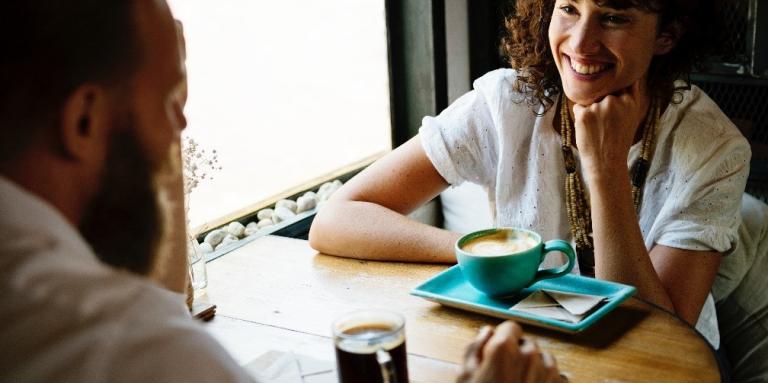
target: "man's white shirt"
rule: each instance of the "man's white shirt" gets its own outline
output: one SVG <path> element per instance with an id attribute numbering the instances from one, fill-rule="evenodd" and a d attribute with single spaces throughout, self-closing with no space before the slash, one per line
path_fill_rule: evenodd
<path id="1" fill-rule="evenodd" d="M 252 382 L 251 378 L 234 360 L 189 314 L 186 308 L 184 296 L 165 290 L 146 279 L 111 267 L 101 262 L 78 232 L 54 207 L 5 178 L 0 177 L 0 382 Z M 116 221 L 114 230 L 120 230 L 120 224 Z"/>

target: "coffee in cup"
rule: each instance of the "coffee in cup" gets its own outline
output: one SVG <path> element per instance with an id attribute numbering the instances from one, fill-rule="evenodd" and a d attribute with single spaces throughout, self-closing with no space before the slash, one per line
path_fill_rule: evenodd
<path id="1" fill-rule="evenodd" d="M 408 383 L 407 356 L 405 343 L 404 318 L 398 314 L 381 310 L 365 310 L 347 314 L 336 320 L 333 325 L 333 330 L 339 381 L 343 383 L 369 382 L 378 383 Z"/>
<path id="2" fill-rule="evenodd" d="M 540 235 L 530 230 L 511 228 L 495 228 L 471 233 L 459 239 L 455 246 L 455 251 L 460 268 L 467 281 L 476 289 L 492 297 L 500 297 L 512 295 L 540 280 L 559 277 L 569 273 L 575 265 L 575 253 L 568 242 L 561 240 L 542 242 Z M 558 250 L 567 256 L 568 262 L 564 265 L 552 269 L 538 270 L 547 253 Z"/>
<path id="3" fill-rule="evenodd" d="M 483 236 L 474 237 L 463 244 L 462 250 L 477 256 L 496 256 L 521 252 L 535 247 L 538 243 L 536 238 L 526 232 L 499 230 L 500 231 Z"/>

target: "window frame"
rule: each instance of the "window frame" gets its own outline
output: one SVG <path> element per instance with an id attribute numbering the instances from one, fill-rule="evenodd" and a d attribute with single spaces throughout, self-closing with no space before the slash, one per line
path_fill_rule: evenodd
<path id="1" fill-rule="evenodd" d="M 392 148 L 399 146 L 417 134 L 423 117 L 437 114 L 448 106 L 448 91 L 445 19 L 445 0 L 384 0 L 386 18 Z M 262 209 L 273 207 L 277 201 L 284 199 L 295 199 L 307 191 L 317 189 L 321 184 L 338 179 L 345 182 L 388 152 L 384 151 L 373 155 L 324 175 L 316 177 L 300 185 L 257 202 L 192 229 L 191 233 L 201 242 L 208 233 L 236 221 L 243 224 L 255 220 L 257 212 Z M 313 210 L 299 215 L 292 220 L 271 226 L 222 249 L 206 255 L 206 261 L 211 261 L 257 238 L 267 235 L 277 235 L 295 238 L 305 238 L 317 210 Z"/>

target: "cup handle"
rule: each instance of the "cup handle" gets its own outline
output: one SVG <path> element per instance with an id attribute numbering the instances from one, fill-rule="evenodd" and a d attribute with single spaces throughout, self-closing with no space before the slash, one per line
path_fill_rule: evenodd
<path id="1" fill-rule="evenodd" d="M 575 252 L 568 242 L 561 240 L 552 240 L 545 243 L 542 253 L 542 262 L 546 255 L 546 254 L 552 251 L 559 251 L 565 254 L 568 258 L 568 262 L 560 267 L 542 270 L 538 271 L 534 279 L 536 281 L 564 276 L 572 270 L 576 261 Z"/>
<path id="2" fill-rule="evenodd" d="M 376 352 L 377 362 L 379 363 L 381 370 L 383 383 L 395 383 L 397 379 L 396 378 L 396 373 L 394 363 L 390 355 L 387 351 L 380 347 Z"/>

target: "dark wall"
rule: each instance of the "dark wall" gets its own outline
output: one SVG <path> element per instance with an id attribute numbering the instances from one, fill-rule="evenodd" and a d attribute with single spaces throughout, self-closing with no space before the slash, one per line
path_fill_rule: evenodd
<path id="1" fill-rule="evenodd" d="M 499 48 L 504 29 L 504 16 L 513 9 L 513 2 L 508 0 L 498 0 L 476 1 L 468 0 L 468 8 L 470 67 L 470 77 L 472 82 L 489 71 L 506 66 Z"/>
<path id="2" fill-rule="evenodd" d="M 386 0 L 387 21 L 389 49 L 392 121 L 393 128 L 392 133 L 393 147 L 399 146 L 416 134 L 424 116 L 433 115 L 447 106 L 447 87 L 445 54 L 445 6 L 443 0 Z"/>

